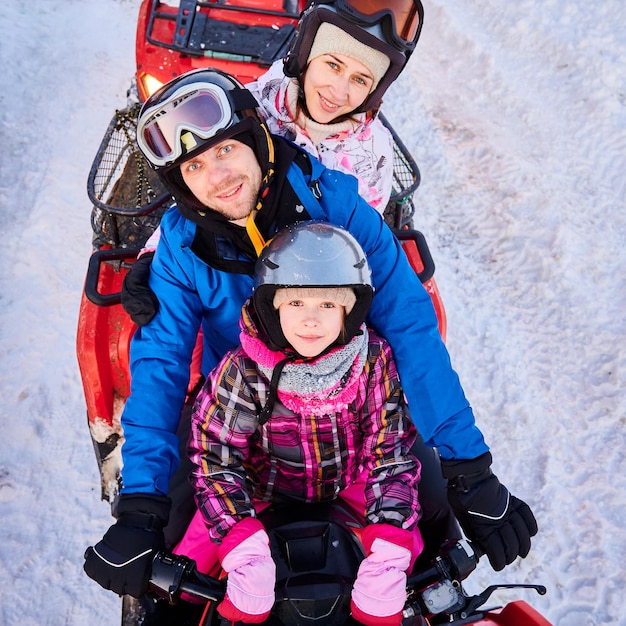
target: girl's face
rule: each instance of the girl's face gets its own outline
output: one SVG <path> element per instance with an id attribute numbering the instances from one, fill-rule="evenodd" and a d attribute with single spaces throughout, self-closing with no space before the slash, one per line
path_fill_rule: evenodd
<path id="1" fill-rule="evenodd" d="M 370 70 L 362 63 L 346 55 L 334 54 L 324 54 L 313 59 L 308 65 L 304 79 L 304 95 L 308 111 L 311 117 L 319 123 L 326 124 L 343 115 L 348 114 L 362 104 L 374 86 L 374 78 Z"/>
<path id="2" fill-rule="evenodd" d="M 313 297 L 301 297 L 303 298 L 283 302 L 278 309 L 280 322 L 283 333 L 290 344 L 300 355 L 307 357 L 314 357 L 320 354 L 338 338 L 343 328 L 344 320 L 344 307 L 338 303 L 321 298 Z"/>

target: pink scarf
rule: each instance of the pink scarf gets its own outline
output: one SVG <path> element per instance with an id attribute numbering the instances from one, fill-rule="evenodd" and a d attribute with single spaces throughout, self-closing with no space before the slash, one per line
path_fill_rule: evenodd
<path id="1" fill-rule="evenodd" d="M 358 389 L 358 383 L 368 355 L 368 332 L 364 324 L 361 328 L 362 333 L 354 337 L 348 344 L 336 347 L 313 360 L 304 362 L 286 363 L 278 383 L 278 398 L 285 407 L 299 414 L 320 415 L 334 413 L 343 408 L 355 399 Z M 259 369 L 267 379 L 271 380 L 273 368 L 287 357 L 285 353 L 271 350 L 263 341 L 249 333 L 250 329 L 246 328 L 239 334 L 242 347 L 246 354 L 257 363 Z"/>

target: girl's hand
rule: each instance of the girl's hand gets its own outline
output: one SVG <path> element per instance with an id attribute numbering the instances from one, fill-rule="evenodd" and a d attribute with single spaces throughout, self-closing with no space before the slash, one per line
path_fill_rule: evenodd
<path id="1" fill-rule="evenodd" d="M 269 545 L 269 538 L 261 523 L 254 518 L 246 518 L 234 526 L 225 537 L 219 552 L 222 567 L 228 574 L 225 599 L 219 604 L 217 611 L 224 617 L 235 622 L 240 621 L 244 623 L 261 623 L 267 619 L 275 600 L 276 567 L 271 557 Z"/>
<path id="2" fill-rule="evenodd" d="M 353 617 L 366 626 L 400 626 L 402 619 L 402 613 L 406 600 L 407 572 L 423 547 L 417 531 L 411 532 L 385 524 L 374 524 L 366 527 L 363 536 L 363 542 L 368 556 L 362 561 L 353 587 L 351 605 Z"/>

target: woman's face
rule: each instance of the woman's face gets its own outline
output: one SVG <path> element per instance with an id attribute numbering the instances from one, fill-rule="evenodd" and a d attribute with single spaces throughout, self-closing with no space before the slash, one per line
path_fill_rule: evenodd
<path id="1" fill-rule="evenodd" d="M 338 303 L 321 298 L 311 297 L 303 297 L 282 303 L 278 309 L 281 328 L 285 337 L 291 346 L 301 355 L 305 357 L 313 357 L 319 355 L 329 346 L 337 340 L 343 328 L 344 318 L 344 307 Z"/>
<path id="2" fill-rule="evenodd" d="M 346 55 L 332 53 L 319 56 L 315 58 L 309 63 L 304 78 L 304 95 L 308 111 L 311 117 L 319 123 L 326 124 L 343 115 L 350 113 L 362 104 L 373 88 L 374 78 L 371 72 L 363 63 Z"/>

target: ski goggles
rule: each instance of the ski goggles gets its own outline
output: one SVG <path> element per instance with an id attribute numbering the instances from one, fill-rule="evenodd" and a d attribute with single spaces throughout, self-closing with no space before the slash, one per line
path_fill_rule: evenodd
<path id="1" fill-rule="evenodd" d="M 156 167 L 162 167 L 172 163 L 181 156 L 197 146 L 197 140 L 186 132 L 192 133 L 201 139 L 208 140 L 231 124 L 234 114 L 233 108 L 224 91 L 212 83 L 195 83 L 191 85 L 182 86 L 164 101 L 149 108 L 140 115 L 137 128 L 137 143 L 148 160 Z"/>
<path id="2" fill-rule="evenodd" d="M 362 25 L 371 25 L 380 23 L 389 42 L 402 50 L 413 49 L 419 37 L 423 23 L 424 11 L 420 0 L 335 0 L 334 5 L 339 13 L 343 13 L 350 16 Z"/>

